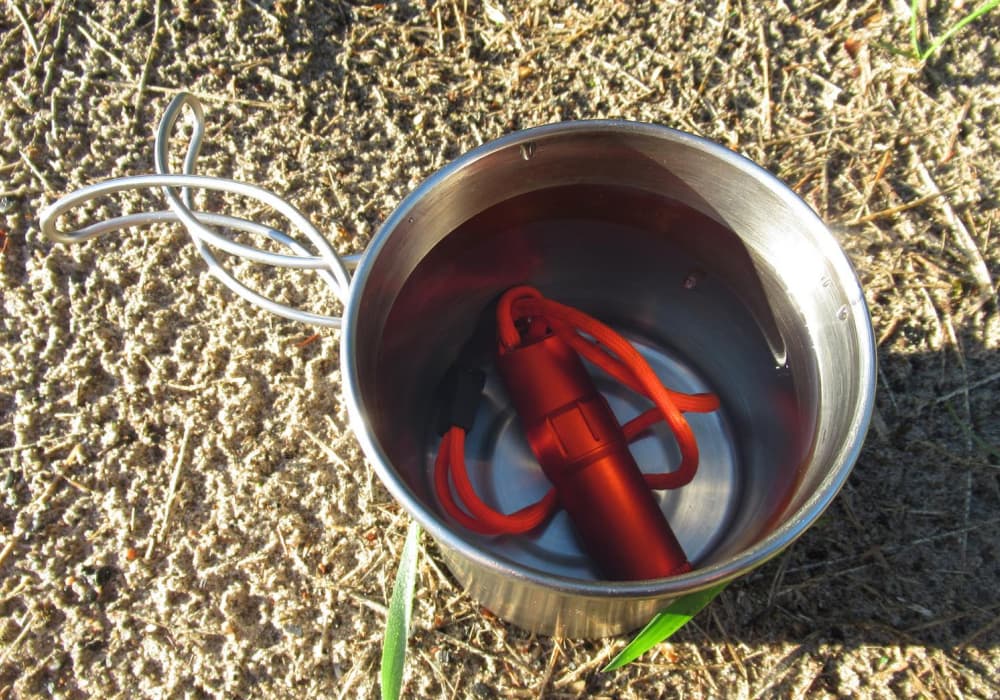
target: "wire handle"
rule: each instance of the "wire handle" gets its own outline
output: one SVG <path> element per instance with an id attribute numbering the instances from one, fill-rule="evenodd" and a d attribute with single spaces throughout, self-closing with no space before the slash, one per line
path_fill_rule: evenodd
<path id="1" fill-rule="evenodd" d="M 230 179 L 193 174 L 205 130 L 204 112 L 201 103 L 189 93 L 180 93 L 170 102 L 158 126 L 154 146 L 155 174 L 121 177 L 80 188 L 43 209 L 39 216 L 41 232 L 49 239 L 63 243 L 81 242 L 106 233 L 131 227 L 163 222 L 178 222 L 184 225 L 194 245 L 208 266 L 210 273 L 238 296 L 270 312 L 289 319 L 335 328 L 342 326 L 340 317 L 309 312 L 274 301 L 245 286 L 221 265 L 210 246 L 253 262 L 279 267 L 317 271 L 339 301 L 346 305 L 350 287 L 349 269 L 356 266 L 359 255 L 340 257 L 329 242 L 301 212 L 286 200 L 264 188 Z M 70 210 L 97 198 L 124 191 L 139 191 L 160 188 L 167 201 L 169 209 L 120 216 L 91 224 L 72 231 L 62 231 L 57 228 L 57 219 Z M 191 189 L 200 189 L 238 194 L 257 201 L 277 211 L 291 223 L 293 229 L 303 234 L 320 254 L 314 256 L 301 242 L 283 232 L 253 221 L 237 217 L 193 210 Z M 167 153 L 172 132 L 184 105 L 189 107 L 194 118 L 194 127 L 180 175 L 168 172 Z M 218 227 L 265 236 L 291 250 L 293 254 L 272 253 L 256 247 L 238 243 L 210 227 Z"/>

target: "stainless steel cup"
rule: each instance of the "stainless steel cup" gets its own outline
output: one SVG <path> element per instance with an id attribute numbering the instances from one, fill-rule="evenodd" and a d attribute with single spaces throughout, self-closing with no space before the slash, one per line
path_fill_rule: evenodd
<path id="1" fill-rule="evenodd" d="M 499 616 L 531 631 L 583 638 L 614 634 L 637 627 L 677 596 L 740 576 L 784 550 L 818 518 L 843 484 L 857 458 L 872 411 L 875 378 L 874 341 L 864 297 L 851 266 L 828 229 L 807 205 L 768 172 L 717 144 L 667 128 L 626 122 L 596 121 L 551 125 L 510 135 L 468 153 L 429 178 L 400 205 L 378 232 L 355 273 L 345 319 L 342 352 L 347 401 L 357 437 L 388 490 L 435 539 L 452 572 L 476 599 Z M 551 298 L 584 309 L 629 337 L 672 389 L 717 392 L 723 405 L 719 413 L 689 416 L 703 455 L 698 475 L 690 485 L 657 497 L 696 570 L 676 578 L 622 583 L 598 580 L 562 514 L 532 536 L 484 538 L 467 531 L 444 516 L 433 494 L 431 471 L 437 440 L 433 424 L 435 388 L 492 298 L 517 283 L 534 285 Z M 467 451 L 475 485 L 485 499 L 507 512 L 536 498 L 548 487 L 522 437 L 501 385 L 491 373 Z M 639 464 L 653 471 L 675 467 L 679 458 L 669 432 L 663 429 L 633 446 Z M 643 401 L 596 372 L 594 377 L 622 421 L 642 411 Z"/>

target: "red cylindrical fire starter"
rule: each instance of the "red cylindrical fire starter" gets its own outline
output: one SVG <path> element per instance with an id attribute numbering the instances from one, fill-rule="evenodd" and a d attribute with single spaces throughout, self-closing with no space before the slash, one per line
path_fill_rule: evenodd
<path id="1" fill-rule="evenodd" d="M 568 512 L 581 544 L 605 576 L 619 580 L 644 580 L 676 575 L 691 570 L 689 562 L 652 493 L 630 451 L 622 429 L 604 397 L 598 391 L 577 353 L 560 337 L 544 328 L 544 323 L 534 320 L 525 340 L 517 348 L 501 349 L 497 361 L 498 370 L 520 419 L 530 445 L 548 479 L 553 483 L 560 505 Z"/>

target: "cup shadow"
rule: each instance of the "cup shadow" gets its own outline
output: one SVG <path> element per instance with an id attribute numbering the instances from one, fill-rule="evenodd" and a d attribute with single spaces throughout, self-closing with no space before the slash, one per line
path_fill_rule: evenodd
<path id="1" fill-rule="evenodd" d="M 1000 595 L 996 586 L 1000 576 L 1000 428 L 996 408 L 999 358 L 966 330 L 963 340 L 965 370 L 956 358 L 937 353 L 925 354 L 879 353 L 880 374 L 875 416 L 861 455 L 847 484 L 821 519 L 785 553 L 729 587 L 714 606 L 716 620 L 702 621 L 701 629 L 711 637 L 722 634 L 745 643 L 799 641 L 813 643 L 922 645 L 951 650 L 972 647 L 989 650 L 1000 644 Z M 904 320 L 895 332 L 908 333 L 908 324 Z"/>

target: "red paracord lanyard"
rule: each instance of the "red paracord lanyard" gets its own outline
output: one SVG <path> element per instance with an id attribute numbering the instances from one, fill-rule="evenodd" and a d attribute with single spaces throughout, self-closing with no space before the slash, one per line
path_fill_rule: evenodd
<path id="1" fill-rule="evenodd" d="M 680 447 L 681 464 L 670 473 L 642 474 L 650 489 L 674 489 L 689 483 L 696 474 L 699 456 L 696 439 L 682 412 L 712 412 L 720 406 L 714 394 L 685 394 L 672 391 L 664 387 L 650 366 L 631 344 L 606 325 L 578 310 L 545 298 L 534 288 L 521 286 L 511 289 L 502 296 L 497 307 L 498 362 L 502 363 L 507 354 L 523 350 L 554 336 L 627 387 L 651 400 L 654 406 L 619 428 L 625 440 L 630 443 L 659 420 L 666 420 Z M 466 429 L 453 425 L 445 433 L 439 448 L 434 471 L 435 491 L 445 511 L 465 528 L 484 535 L 523 534 L 544 523 L 559 507 L 560 501 L 556 488 L 550 489 L 540 501 L 509 514 L 499 513 L 478 497 L 469 479 L 464 456 Z"/>

